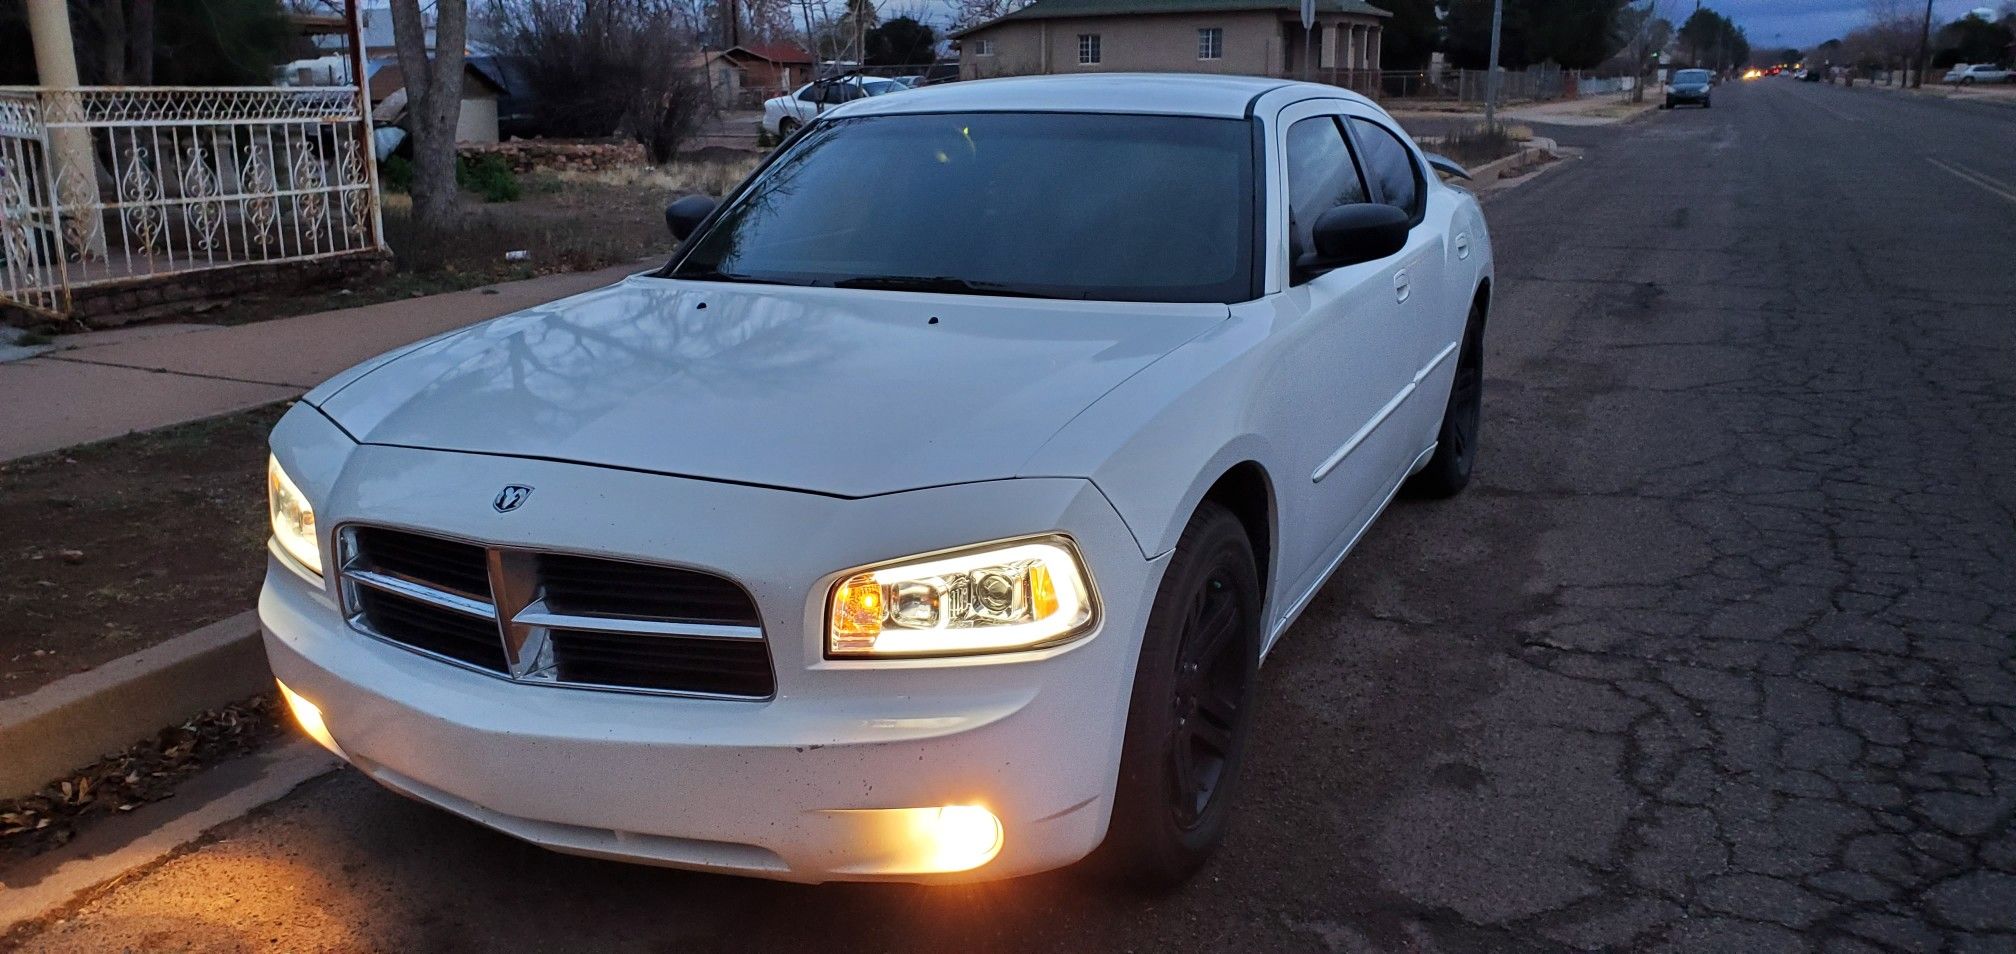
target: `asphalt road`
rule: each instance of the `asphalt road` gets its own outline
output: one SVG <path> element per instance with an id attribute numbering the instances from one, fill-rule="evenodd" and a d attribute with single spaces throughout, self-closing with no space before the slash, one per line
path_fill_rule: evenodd
<path id="1" fill-rule="evenodd" d="M 1151 900 L 1118 895 L 1067 873 L 969 889 L 782 885 L 560 858 L 384 793 L 350 771 L 322 779 L 27 937 L 26 949 L 740 950 L 1187 949 L 1507 952 L 1588 948 L 1706 951 L 2016 951 L 2016 321 L 2016 111 L 1779 80 L 1717 91 L 1714 109 L 1655 113 L 1619 128 L 1563 132 L 1590 152 L 1491 202 L 1501 285 L 1491 333 L 1485 445 L 1479 481 L 1457 501 L 1396 505 L 1269 661 L 1242 817 L 1220 858 L 1179 894 Z"/>

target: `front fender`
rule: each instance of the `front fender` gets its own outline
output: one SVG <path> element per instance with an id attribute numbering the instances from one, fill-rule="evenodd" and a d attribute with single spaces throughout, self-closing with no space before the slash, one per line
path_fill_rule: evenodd
<path id="1" fill-rule="evenodd" d="M 1253 400 L 1262 366 L 1254 355 L 1268 334 L 1264 321 L 1229 319 L 1148 366 L 1086 409 L 1035 452 L 1021 474 L 1088 476 L 1110 502 L 1135 537 L 1145 557 L 1155 558 L 1172 550 L 1199 501 L 1223 473 L 1243 461 L 1256 461 L 1269 473 L 1278 472 L 1276 447 L 1257 427 Z"/>

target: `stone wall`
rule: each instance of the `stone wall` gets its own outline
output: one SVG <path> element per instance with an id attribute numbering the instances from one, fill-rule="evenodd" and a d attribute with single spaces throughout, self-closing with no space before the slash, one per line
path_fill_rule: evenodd
<path id="1" fill-rule="evenodd" d="M 170 273 L 72 289 L 70 319 L 90 329 L 110 328 L 146 320 L 172 318 L 200 310 L 206 304 L 229 301 L 242 295 L 285 293 L 318 286 L 341 286 L 372 279 L 390 272 L 390 253 L 372 250 L 328 258 L 251 264 Z M 46 323 L 47 318 L 16 308 L 0 308 L 0 322 L 30 326 Z"/>
<path id="2" fill-rule="evenodd" d="M 466 144 L 458 146 L 458 151 L 465 159 L 492 154 L 502 157 L 514 173 L 522 174 L 534 171 L 600 172 L 640 167 L 647 164 L 641 143 L 623 141 L 515 139 L 493 144 Z"/>

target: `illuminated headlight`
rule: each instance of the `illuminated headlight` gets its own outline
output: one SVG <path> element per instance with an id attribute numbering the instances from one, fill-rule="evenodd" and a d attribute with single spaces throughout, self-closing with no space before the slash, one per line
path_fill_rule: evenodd
<path id="1" fill-rule="evenodd" d="M 269 454 L 269 515 L 273 535 L 283 552 L 317 575 L 322 573 L 321 557 L 317 541 L 314 511 L 310 503 L 273 457 Z"/>
<path id="2" fill-rule="evenodd" d="M 830 602 L 828 655 L 832 657 L 874 657 L 952 655 L 1022 650 L 1060 643 L 1090 630 L 1096 617 L 1095 598 L 1074 547 L 1063 535 L 985 545 L 953 554 L 899 561 L 850 573 L 834 589 Z"/>

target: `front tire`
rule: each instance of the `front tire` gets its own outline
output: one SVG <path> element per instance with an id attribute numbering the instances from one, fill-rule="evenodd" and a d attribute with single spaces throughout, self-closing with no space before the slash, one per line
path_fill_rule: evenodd
<path id="1" fill-rule="evenodd" d="M 1474 303 L 1467 318 L 1449 398 L 1438 434 L 1436 448 L 1428 463 L 1407 482 L 1407 490 L 1414 496 L 1433 498 L 1452 497 L 1466 488 L 1474 468 L 1481 425 L 1483 338 L 1485 315 L 1482 301 Z"/>
<path id="2" fill-rule="evenodd" d="M 1152 607 L 1135 676 L 1111 823 L 1098 858 L 1110 873 L 1131 886 L 1152 891 L 1166 890 L 1183 882 L 1205 862 L 1224 837 L 1249 730 L 1260 651 L 1262 600 L 1252 545 L 1241 522 L 1227 509 L 1207 500 L 1190 520 L 1175 550 Z"/>

